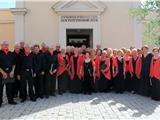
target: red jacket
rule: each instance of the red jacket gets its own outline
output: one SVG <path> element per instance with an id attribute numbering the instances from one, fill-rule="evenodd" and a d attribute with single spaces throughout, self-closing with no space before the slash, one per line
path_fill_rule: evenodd
<path id="1" fill-rule="evenodd" d="M 68 72 L 69 63 L 69 59 L 67 54 L 66 57 L 67 65 L 65 66 L 63 66 L 65 63 L 63 56 L 60 54 L 57 55 L 58 61 L 58 65 L 59 63 L 57 71 L 57 76 L 60 76 L 63 72 L 67 71 Z"/>
<path id="2" fill-rule="evenodd" d="M 159 70 L 160 64 L 160 56 L 154 63 L 154 59 L 153 57 L 151 61 L 150 72 L 150 76 L 151 78 L 154 77 L 158 79 L 159 81 L 160 79 L 160 68 Z"/>

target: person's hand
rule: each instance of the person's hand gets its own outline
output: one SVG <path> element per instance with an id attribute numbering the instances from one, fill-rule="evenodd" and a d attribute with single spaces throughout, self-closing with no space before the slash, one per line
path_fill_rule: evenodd
<path id="1" fill-rule="evenodd" d="M 57 72 L 57 69 L 56 69 L 52 72 L 55 73 Z"/>
<path id="2" fill-rule="evenodd" d="M 3 71 L 2 74 L 3 75 L 3 79 L 6 79 L 7 77 L 7 73 Z"/>
<path id="3" fill-rule="evenodd" d="M 20 80 L 21 79 L 20 75 L 17 75 L 17 79 Z"/>
<path id="4" fill-rule="evenodd" d="M 50 69 L 49 73 L 52 75 L 53 73 Z"/>
<path id="5" fill-rule="evenodd" d="M 12 79 L 14 76 L 14 72 L 12 70 L 9 75 Z"/>
<path id="6" fill-rule="evenodd" d="M 41 75 L 44 75 L 46 73 L 43 71 L 42 70 Z"/>
<path id="7" fill-rule="evenodd" d="M 34 72 L 33 77 L 36 77 L 36 73 L 35 74 Z"/>

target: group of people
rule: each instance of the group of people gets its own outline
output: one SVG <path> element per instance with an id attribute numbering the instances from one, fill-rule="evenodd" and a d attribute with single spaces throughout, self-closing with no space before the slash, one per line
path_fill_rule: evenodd
<path id="1" fill-rule="evenodd" d="M 73 47 L 61 48 L 58 44 L 55 48 L 53 45 L 47 46 L 43 43 L 40 48 L 39 44 L 31 47 L 23 42 L 16 44 L 13 53 L 9 49 L 9 44 L 7 41 L 3 41 L 1 45 L 0 56 L 0 106 L 2 105 L 3 99 L 3 94 L 4 84 L 6 87 L 6 93 L 8 100 L 8 104 L 16 105 L 14 98 L 19 97 L 21 100 L 21 102 L 25 102 L 29 96 L 31 101 L 35 102 L 37 98 L 48 98 L 51 96 L 61 95 L 66 92 L 70 92 L 75 94 L 79 94 L 81 93 L 89 95 L 95 92 L 105 92 L 114 91 L 119 94 L 121 94 L 125 91 L 150 97 L 155 100 L 160 100 L 160 70 L 159 68 L 160 64 L 159 47 L 154 47 L 151 54 L 149 51 L 149 47 L 146 45 L 139 49 L 132 47 L 129 49 L 123 48 L 119 49 L 115 49 L 107 48 L 101 49 L 101 45 L 97 45 L 97 49 L 88 48 L 84 45 L 80 48 Z"/>

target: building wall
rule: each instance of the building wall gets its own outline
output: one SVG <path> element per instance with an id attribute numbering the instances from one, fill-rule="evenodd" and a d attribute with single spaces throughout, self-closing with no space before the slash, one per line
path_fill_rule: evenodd
<path id="1" fill-rule="evenodd" d="M 14 28 L 15 28 L 14 24 L 15 20 L 14 22 L 14 16 L 9 9 L 2 9 L 4 10 L 0 10 L 0 43 L 4 40 L 8 40 L 10 44 L 10 47 L 12 50 L 15 42 L 15 36 L 14 32 L 15 34 L 14 30 L 15 32 Z"/>
<path id="2" fill-rule="evenodd" d="M 120 48 L 124 46 L 127 47 L 134 45 L 134 29 L 133 18 L 128 14 L 128 10 L 133 7 L 133 2 L 104 2 L 104 3 L 107 7 L 101 18 L 101 39 L 102 37 L 101 42 L 102 47 Z M 54 1 L 40 2 L 27 2 L 29 1 L 25 2 L 25 6 L 28 10 L 27 14 L 25 16 L 25 34 L 26 42 L 31 43 L 31 44 L 45 42 L 48 44 L 53 44 L 58 43 L 58 16 L 51 8 L 54 3 Z"/>

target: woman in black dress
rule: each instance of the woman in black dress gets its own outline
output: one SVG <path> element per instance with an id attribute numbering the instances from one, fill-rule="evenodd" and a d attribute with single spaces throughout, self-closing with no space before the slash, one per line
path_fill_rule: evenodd
<path id="1" fill-rule="evenodd" d="M 140 79 L 140 75 L 141 71 L 142 63 L 141 55 L 138 56 L 138 53 L 136 49 L 133 49 L 132 52 L 132 62 L 131 66 L 132 64 L 131 68 L 131 72 L 132 76 L 131 74 L 132 78 L 131 77 L 132 81 L 131 83 L 132 85 L 132 93 L 139 93 L 139 87 Z"/>
<path id="2" fill-rule="evenodd" d="M 82 92 L 82 80 L 80 80 L 80 78 L 78 76 L 78 68 L 79 70 L 78 66 L 79 62 L 78 52 L 78 48 L 75 48 L 74 50 L 74 54 L 75 55 L 71 56 L 70 61 L 70 67 L 71 73 L 70 77 L 71 75 L 70 86 L 70 92 L 72 93 L 76 93 L 77 94 Z"/>
<path id="3" fill-rule="evenodd" d="M 68 88 L 68 79 L 69 75 L 68 77 L 69 64 L 69 60 L 68 55 L 65 54 L 65 49 L 61 49 L 61 53 L 57 54 L 58 62 L 57 76 L 58 78 L 58 91 L 61 96 L 64 92 L 65 93 Z"/>
<path id="4" fill-rule="evenodd" d="M 113 66 L 112 64 L 113 68 L 113 72 L 114 82 L 114 86 L 116 93 L 123 93 L 124 91 L 125 84 L 124 75 L 125 72 L 124 69 L 125 71 L 124 66 L 123 51 L 122 50 L 118 50 L 117 53 L 117 57 L 113 58 Z"/>
<path id="5" fill-rule="evenodd" d="M 109 80 L 111 79 L 110 70 L 110 58 L 106 58 L 107 52 L 105 51 L 103 51 L 101 56 L 100 67 L 100 72 L 99 87 L 99 91 L 102 92 L 108 92 L 109 90 Z"/>
<path id="6" fill-rule="evenodd" d="M 159 52 L 159 48 L 155 47 L 153 50 L 154 55 L 152 59 L 151 64 L 150 75 L 152 83 L 151 98 L 154 100 L 160 101 L 160 68 L 159 70 L 160 64 L 160 59 Z"/>
<path id="7" fill-rule="evenodd" d="M 143 51 L 142 60 L 142 68 L 141 73 L 140 88 L 140 94 L 144 96 L 149 96 L 150 94 L 151 86 L 150 82 L 151 84 L 149 73 L 150 75 L 150 66 L 151 60 L 153 55 L 150 53 L 149 54 L 149 50 L 148 45 L 147 47 L 146 45 L 142 47 L 142 53 Z"/>
<path id="8" fill-rule="evenodd" d="M 92 87 L 93 75 L 95 70 L 94 67 L 94 63 L 91 59 L 90 56 L 90 52 L 87 51 L 85 55 L 85 61 L 84 59 L 83 69 L 82 67 L 84 75 L 82 76 L 84 76 L 83 85 L 83 93 L 86 94 L 90 95 L 92 92 L 93 88 Z"/>
<path id="9" fill-rule="evenodd" d="M 126 76 L 125 83 L 125 89 L 129 92 L 133 91 L 132 90 L 132 84 L 130 70 L 130 66 L 132 63 L 131 64 L 131 59 L 132 59 L 130 55 L 131 55 L 131 53 L 129 49 L 126 49 L 125 52 L 125 54 L 123 58 L 124 58 L 125 62 L 125 69 L 126 67 L 125 72 Z"/>

